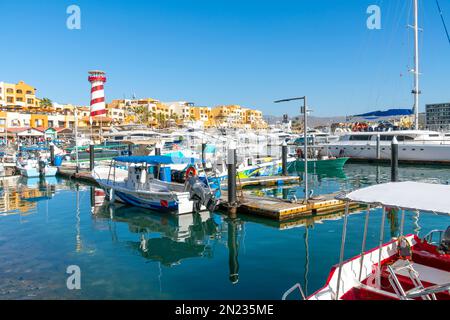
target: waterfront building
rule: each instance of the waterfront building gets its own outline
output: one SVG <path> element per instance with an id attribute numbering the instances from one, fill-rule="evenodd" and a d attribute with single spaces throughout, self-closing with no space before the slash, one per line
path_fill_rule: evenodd
<path id="1" fill-rule="evenodd" d="M 3 111 L 0 111 L 0 133 L 4 133 L 6 132 L 7 124 L 6 126 L 7 116 L 7 112 Z"/>
<path id="2" fill-rule="evenodd" d="M 12 84 L 3 82 L 0 82 L 0 107 L 4 110 L 18 111 L 31 110 L 29 111 L 39 108 L 40 104 L 40 99 L 36 98 L 35 93 L 36 93 L 36 89 L 30 85 L 26 84 L 24 81 L 20 81 L 16 84 Z"/>
<path id="3" fill-rule="evenodd" d="M 106 128 L 112 125 L 133 124 L 140 124 L 162 128 L 180 126 L 208 128 L 212 127 L 258 129 L 267 127 L 267 123 L 263 119 L 261 111 L 242 107 L 238 105 L 229 105 L 212 108 L 205 106 L 195 106 L 193 102 L 182 101 L 162 102 L 152 98 L 144 98 L 142 99 L 115 99 L 106 105 L 106 116 L 103 120 L 98 117 L 93 117 L 93 126 Z M 36 89 L 22 81 L 15 84 L 0 82 L 0 131 L 10 127 L 15 128 L 27 127 L 36 128 L 75 128 L 74 112 L 76 107 L 78 114 L 78 125 L 82 130 L 90 126 L 90 108 L 85 106 L 77 106 L 70 104 L 61 104 L 45 99 L 36 98 Z M 104 99 L 104 95 L 93 101 Z"/>
<path id="4" fill-rule="evenodd" d="M 190 111 L 191 119 L 197 121 L 201 121 L 205 123 L 208 123 L 211 119 L 211 108 L 207 107 L 191 107 Z"/>
<path id="5" fill-rule="evenodd" d="M 428 104 L 426 106 L 426 125 L 427 129 L 439 131 L 444 130 L 450 130 L 450 102 L 446 103 L 442 103 Z"/>
<path id="6" fill-rule="evenodd" d="M 7 135 L 8 139 L 15 141 L 18 141 L 35 143 L 44 139 L 45 133 L 40 130 L 34 128 L 26 127 L 18 127 L 14 128 L 7 128 Z"/>
<path id="7" fill-rule="evenodd" d="M 263 120 L 263 116 L 261 111 L 242 107 L 238 105 L 227 105 L 223 106 L 218 106 L 212 109 L 211 112 L 212 119 L 216 127 L 227 128 L 248 128 L 259 129 L 267 127 L 267 123 Z"/>
<path id="8" fill-rule="evenodd" d="M 112 124 L 115 125 L 119 125 L 125 122 L 125 113 L 123 109 L 109 107 L 108 109 L 107 107 L 107 116 L 112 119 Z"/>
<path id="9" fill-rule="evenodd" d="M 178 101 L 174 102 L 163 102 L 163 104 L 167 106 L 170 111 L 171 117 L 173 119 L 178 123 L 176 124 L 183 124 L 184 121 L 193 120 L 192 116 L 191 111 L 194 105 L 194 104 L 189 102 L 183 101 Z"/>
<path id="10" fill-rule="evenodd" d="M 145 122 L 150 125 L 156 125 L 155 115 L 157 111 L 157 105 L 161 103 L 157 100 L 152 98 L 146 98 L 142 99 L 114 99 L 111 103 L 107 104 L 108 116 L 113 119 L 114 124 L 128 124 L 141 123 Z"/>

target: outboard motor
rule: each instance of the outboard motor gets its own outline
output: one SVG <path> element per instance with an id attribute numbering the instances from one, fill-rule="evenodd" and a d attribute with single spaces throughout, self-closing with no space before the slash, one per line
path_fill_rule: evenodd
<path id="1" fill-rule="evenodd" d="M 190 199 L 194 201 L 194 211 L 199 212 L 203 204 L 209 212 L 213 212 L 219 204 L 220 200 L 221 199 L 217 199 L 215 194 L 208 187 L 198 176 L 192 176 L 188 179 L 187 184 L 190 194 Z"/>
<path id="2" fill-rule="evenodd" d="M 38 164 L 39 168 L 39 172 L 41 175 L 45 175 L 45 171 L 46 165 L 47 164 L 45 160 L 41 159 L 39 159 Z"/>

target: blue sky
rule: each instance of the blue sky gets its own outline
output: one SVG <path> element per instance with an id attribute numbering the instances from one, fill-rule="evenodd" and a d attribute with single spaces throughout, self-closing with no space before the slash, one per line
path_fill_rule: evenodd
<path id="1" fill-rule="evenodd" d="M 134 93 L 139 97 L 151 97 L 164 101 L 185 100 L 194 102 L 198 105 L 239 104 L 260 109 L 266 114 L 279 115 L 286 113 L 294 115 L 299 112 L 296 104 L 273 104 L 273 100 L 294 96 L 307 95 L 315 116 L 347 115 L 388 108 L 410 108 L 412 104 L 412 78 L 408 71 L 412 64 L 412 31 L 405 28 L 408 22 L 412 23 L 410 9 L 412 0 L 299 0 L 295 1 L 273 0 L 144 0 L 111 1 L 79 0 L 8 1 L 2 0 L 0 4 L 0 22 L 6 34 L 0 54 L 0 81 L 13 82 L 23 80 L 37 87 L 39 97 L 48 97 L 57 102 L 88 105 L 90 88 L 87 79 L 87 70 L 101 69 L 107 72 L 106 99 L 129 97 Z M 424 30 L 421 36 L 421 112 L 426 103 L 450 101 L 450 49 L 434 1 L 420 0 L 420 23 Z M 382 15 L 382 30 L 366 29 L 367 7 L 372 4 L 380 5 Z M 81 9 L 81 30 L 66 29 L 66 7 L 76 3 Z M 450 2 L 441 0 L 441 6 L 450 27 Z"/>

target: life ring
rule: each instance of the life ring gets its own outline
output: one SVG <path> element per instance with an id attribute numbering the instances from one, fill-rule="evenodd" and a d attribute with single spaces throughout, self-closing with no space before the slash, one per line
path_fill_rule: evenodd
<path id="1" fill-rule="evenodd" d="M 187 181 L 190 177 L 198 175 L 197 174 L 197 172 L 195 168 L 191 166 L 191 167 L 188 168 L 186 172 L 185 178 Z"/>

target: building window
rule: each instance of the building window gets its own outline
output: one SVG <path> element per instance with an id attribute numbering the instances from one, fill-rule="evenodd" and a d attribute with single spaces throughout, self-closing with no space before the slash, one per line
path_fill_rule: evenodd
<path id="1" fill-rule="evenodd" d="M 13 89 L 9 88 L 7 89 L 7 93 L 14 93 Z"/>
<path id="2" fill-rule="evenodd" d="M 16 90 L 17 95 L 18 94 L 22 94 L 23 93 L 22 90 L 18 89 L 19 90 Z"/>
<path id="3" fill-rule="evenodd" d="M 28 104 L 33 104 L 34 102 L 34 100 L 30 98 L 28 98 L 27 101 Z"/>
<path id="4" fill-rule="evenodd" d="M 12 97 L 7 97 L 7 102 L 9 103 L 13 103 L 14 102 L 14 98 Z"/>
<path id="5" fill-rule="evenodd" d="M 21 102 L 23 102 L 23 99 L 20 97 L 19 96 L 16 100 L 16 101 Z"/>
<path id="6" fill-rule="evenodd" d="M 26 90 L 26 94 L 28 94 L 32 95 L 33 94 L 32 91 L 28 90 L 27 92 Z"/>

